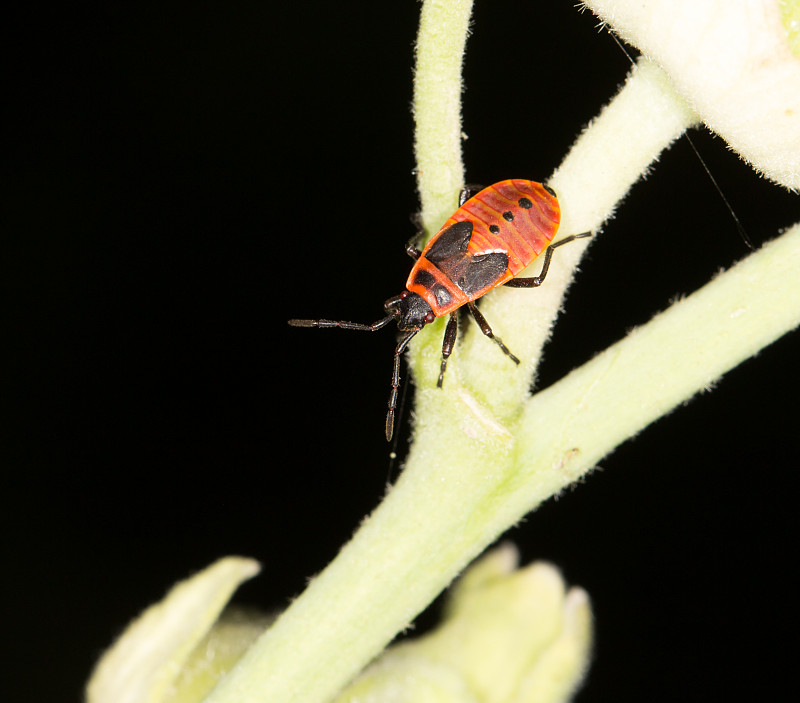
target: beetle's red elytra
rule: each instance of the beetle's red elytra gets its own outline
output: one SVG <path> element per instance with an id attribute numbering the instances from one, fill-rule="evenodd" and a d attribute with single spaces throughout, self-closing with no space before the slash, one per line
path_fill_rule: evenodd
<path id="1" fill-rule="evenodd" d="M 547 274 L 554 249 L 577 239 L 591 236 L 591 232 L 573 235 L 551 244 L 560 222 L 560 207 L 555 192 L 546 185 L 523 179 L 510 179 L 488 187 L 466 186 L 460 194 L 459 207 L 421 252 L 413 245 L 407 246 L 407 252 L 415 261 L 403 292 L 387 300 L 384 306 L 387 316 L 371 324 L 326 320 L 288 320 L 291 326 L 328 328 L 333 327 L 362 331 L 376 331 L 395 321 L 401 334 L 394 356 L 392 383 L 385 428 L 387 440 L 392 438 L 398 393 L 400 357 L 410 341 L 424 326 L 449 313 L 442 348 L 442 362 L 437 386 L 442 387 L 448 359 L 456 342 L 459 308 L 466 306 L 484 334 L 495 341 L 503 352 L 516 364 L 520 362 L 494 333 L 473 302 L 498 285 L 531 288 L 541 285 Z M 529 278 L 517 278 L 518 274 L 544 252 L 544 261 L 540 275 Z"/>
<path id="2" fill-rule="evenodd" d="M 524 180 L 506 180 L 486 188 L 464 202 L 426 246 L 411 271 L 406 286 L 409 291 L 417 293 L 426 300 L 438 318 L 483 295 L 493 288 L 510 280 L 526 268 L 548 245 L 557 231 L 560 221 L 560 208 L 556 196 L 542 184 Z"/>

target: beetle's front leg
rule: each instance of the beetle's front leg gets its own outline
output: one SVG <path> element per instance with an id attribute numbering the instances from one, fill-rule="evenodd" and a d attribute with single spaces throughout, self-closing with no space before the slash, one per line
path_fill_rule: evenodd
<path id="1" fill-rule="evenodd" d="M 442 350 L 442 360 L 440 370 L 440 374 L 437 383 L 437 387 L 443 388 L 443 381 L 448 359 L 452 352 L 457 338 L 458 322 L 458 311 L 450 312 L 450 318 L 447 325 L 444 336 Z"/>

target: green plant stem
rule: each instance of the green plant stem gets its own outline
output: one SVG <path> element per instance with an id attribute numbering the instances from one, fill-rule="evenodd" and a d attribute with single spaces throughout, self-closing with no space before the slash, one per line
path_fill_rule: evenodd
<path id="1" fill-rule="evenodd" d="M 412 355 L 418 385 L 415 445 L 398 483 L 335 559 L 290 606 L 206 700 L 210 703 L 321 703 L 328 700 L 402 629 L 488 544 L 540 502 L 588 471 L 601 456 L 646 424 L 700 390 L 739 361 L 798 324 L 800 318 L 799 229 L 795 229 L 543 393 L 528 400 L 527 387 L 540 348 L 547 335 L 582 247 L 576 243 L 559 251 L 545 287 L 524 301 L 527 291 L 513 291 L 514 306 L 509 295 L 488 296 L 486 304 L 519 316 L 519 327 L 507 327 L 510 347 L 524 350 L 524 369 L 511 371 L 490 341 L 469 337 L 442 392 L 435 387 L 441 340 L 434 332 L 419 336 Z M 589 127 L 553 180 L 565 210 L 564 233 L 596 228 L 640 174 L 692 119 L 653 67 L 635 73 L 621 93 L 596 124 Z M 451 67 L 460 64 L 470 4 L 429 0 L 424 4 L 418 48 L 416 117 L 420 125 L 430 125 L 428 114 L 443 115 L 447 137 L 417 134 L 421 197 L 427 227 L 436 227 L 447 215 L 462 177 L 458 123 L 460 82 Z M 429 27 L 444 42 L 453 31 L 464 35 L 447 49 L 448 61 L 423 59 L 439 40 L 425 35 Z M 443 20 L 452 8 L 462 8 L 457 20 Z M 437 104 L 436 94 L 450 103 L 446 110 Z M 656 119 L 664 110 L 670 115 L 664 123 Z"/>
<path id="2" fill-rule="evenodd" d="M 541 476 L 549 476 L 538 491 L 548 495 L 573 481 L 619 444 L 699 392 L 709 389 L 719 377 L 800 324 L 800 223 L 688 297 L 680 301 L 551 387 L 528 400 L 521 421 L 515 460 L 527 475 L 537 466 L 543 467 Z M 522 498 L 523 504 L 539 500 L 539 494 Z M 542 441 L 545 432 L 552 438 Z"/>
<path id="3" fill-rule="evenodd" d="M 421 206 L 420 215 L 423 226 L 429 234 L 433 233 L 456 208 L 459 190 L 464 186 L 464 170 L 462 162 L 461 94 L 462 88 L 461 72 L 473 0 L 428 0 L 422 4 L 416 51 L 416 65 L 414 84 L 415 151 Z"/>

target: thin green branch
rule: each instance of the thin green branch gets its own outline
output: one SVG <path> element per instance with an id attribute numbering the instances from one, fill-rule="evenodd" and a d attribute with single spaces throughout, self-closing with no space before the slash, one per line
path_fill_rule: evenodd
<path id="1" fill-rule="evenodd" d="M 685 299 L 677 303 L 551 387 L 530 399 L 520 420 L 514 462 L 520 467 L 519 482 L 526 486 L 509 507 L 520 515 L 578 478 L 621 443 L 696 394 L 709 389 L 719 377 L 800 324 L 800 223 Z"/>
<path id="2" fill-rule="evenodd" d="M 416 68 L 414 80 L 415 151 L 417 166 L 417 180 L 421 203 L 420 213 L 423 226 L 430 233 L 434 232 L 455 209 L 459 190 L 464 185 L 464 169 L 462 161 L 461 95 L 462 89 L 461 72 L 473 0 L 427 0 L 422 6 L 416 50 Z"/>

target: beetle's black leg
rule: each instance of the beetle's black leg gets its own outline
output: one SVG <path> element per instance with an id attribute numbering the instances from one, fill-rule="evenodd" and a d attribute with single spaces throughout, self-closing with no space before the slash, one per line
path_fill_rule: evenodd
<path id="1" fill-rule="evenodd" d="M 413 242 L 423 240 L 425 232 L 422 226 L 420 216 L 416 215 L 413 219 L 417 227 L 417 233 L 416 237 L 410 241 L 406 248 L 406 252 L 410 257 L 416 261 L 421 255 L 421 250 Z M 468 200 L 479 192 L 484 189 L 484 185 L 474 184 L 467 184 L 461 190 L 459 194 L 458 206 L 460 207 Z"/>
<path id="2" fill-rule="evenodd" d="M 448 359 L 453 350 L 457 336 L 458 324 L 458 316 L 457 311 L 450 313 L 450 317 L 444 335 L 442 350 L 442 360 L 440 370 L 440 374 L 437 383 L 437 387 L 442 388 L 444 376 L 446 369 Z"/>
<path id="3" fill-rule="evenodd" d="M 373 323 L 367 324 L 344 321 L 320 320 L 292 319 L 288 320 L 289 325 L 297 327 L 338 328 L 350 330 L 363 331 L 375 331 L 381 329 L 398 317 L 394 313 Z"/>
<path id="4" fill-rule="evenodd" d="M 398 316 L 398 308 L 399 304 L 404 297 L 400 294 L 399 294 L 392 297 L 385 301 L 384 306 L 385 312 Z"/>
<path id="5" fill-rule="evenodd" d="M 554 244 L 549 245 L 545 251 L 544 260 L 541 272 L 538 276 L 525 278 L 515 278 L 508 281 L 504 285 L 509 287 L 528 288 L 537 287 L 541 285 L 547 275 L 552 257 L 553 250 L 558 247 L 578 239 L 592 236 L 592 232 L 578 234 L 569 236 Z"/>
<path id="6" fill-rule="evenodd" d="M 468 184 L 460 191 L 459 200 L 459 208 L 468 200 L 472 197 L 479 192 L 484 189 L 484 186 L 477 184 Z"/>
<path id="7" fill-rule="evenodd" d="M 385 433 L 387 441 L 391 441 L 393 435 L 394 423 L 398 394 L 398 390 L 400 386 L 400 376 L 399 372 L 401 356 L 410 341 L 417 333 L 419 329 L 413 329 L 402 338 L 396 347 L 393 365 L 391 393 L 390 391 L 385 427 Z"/>
<path id="8" fill-rule="evenodd" d="M 408 241 L 405 252 L 415 260 L 419 257 L 415 252 L 421 253 L 421 250 L 418 245 L 419 243 L 424 241 L 426 237 L 426 232 L 422 222 L 421 213 L 417 212 L 410 216 L 410 218 L 415 230 L 415 235 Z"/>
<path id="9" fill-rule="evenodd" d="M 411 216 L 411 220 L 414 225 L 416 232 L 414 236 L 409 241 L 406 246 L 406 252 L 415 262 L 421 255 L 421 250 L 417 244 L 426 240 L 425 233 L 425 229 L 422 223 L 421 213 L 415 213 Z"/>
<path id="10" fill-rule="evenodd" d="M 418 260 L 421 255 L 421 250 L 413 243 L 413 239 L 412 242 L 409 242 L 406 247 L 406 252 L 414 261 Z"/>
<path id="11" fill-rule="evenodd" d="M 468 304 L 469 311 L 473 316 L 483 333 L 488 337 L 494 340 L 505 354 L 516 364 L 520 363 L 519 359 L 509 350 L 499 338 L 494 335 L 489 325 L 474 303 L 471 300 Z"/>

